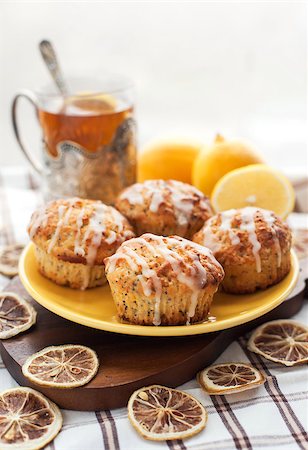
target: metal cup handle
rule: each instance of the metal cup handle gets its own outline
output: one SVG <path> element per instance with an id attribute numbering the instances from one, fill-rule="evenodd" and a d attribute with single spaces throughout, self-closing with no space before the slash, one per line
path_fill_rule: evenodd
<path id="1" fill-rule="evenodd" d="M 44 171 L 43 167 L 37 158 L 33 157 L 31 153 L 24 144 L 21 138 L 18 125 L 17 118 L 17 108 L 19 100 L 22 97 L 28 100 L 34 107 L 38 114 L 38 109 L 37 100 L 35 96 L 31 91 L 27 90 L 23 90 L 14 97 L 12 104 L 11 115 L 12 113 L 12 123 L 15 136 L 20 147 L 22 151 L 34 169 L 41 175 L 43 175 Z"/>

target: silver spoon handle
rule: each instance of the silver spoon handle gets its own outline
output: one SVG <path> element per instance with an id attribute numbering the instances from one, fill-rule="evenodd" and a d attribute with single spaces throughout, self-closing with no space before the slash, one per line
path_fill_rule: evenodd
<path id="1" fill-rule="evenodd" d="M 67 87 L 61 72 L 60 67 L 58 63 L 55 51 L 50 41 L 46 40 L 40 41 L 39 47 L 43 58 L 51 75 L 55 82 L 59 90 L 63 96 L 67 96 L 68 92 Z"/>

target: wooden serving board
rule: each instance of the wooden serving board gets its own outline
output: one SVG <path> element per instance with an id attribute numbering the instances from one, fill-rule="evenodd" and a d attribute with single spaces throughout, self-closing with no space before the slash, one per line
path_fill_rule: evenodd
<path id="1" fill-rule="evenodd" d="M 231 342 L 234 338 L 267 321 L 280 318 L 289 318 L 300 310 L 304 297 L 304 289 L 264 316 L 246 324 L 222 331 L 202 335 L 179 337 L 137 337 L 104 332 L 76 324 L 60 317 L 43 308 L 26 293 L 17 276 L 5 289 L 22 294 L 34 306 L 38 314 L 36 325 L 26 332 L 10 339 L 1 341 L 0 349 L 4 364 L 18 383 L 39 390 L 61 407 L 67 409 L 91 411 L 121 407 L 125 406 L 132 392 L 140 387 L 152 384 L 159 384 L 175 387 L 193 378 L 198 371 L 212 363 Z M 23 376 L 21 367 L 27 357 L 47 346 L 65 344 L 82 344 L 93 348 L 99 356 L 100 368 L 95 378 L 86 386 L 70 389 L 43 388 L 31 383 Z"/>

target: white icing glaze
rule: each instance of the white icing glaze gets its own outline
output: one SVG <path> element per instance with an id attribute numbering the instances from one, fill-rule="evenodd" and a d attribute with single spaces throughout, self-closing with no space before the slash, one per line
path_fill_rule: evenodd
<path id="1" fill-rule="evenodd" d="M 108 207 L 102 203 L 97 203 L 94 207 L 94 211 L 89 221 L 88 227 L 83 240 L 83 246 L 92 233 L 92 237 L 88 253 L 86 257 L 88 264 L 92 265 L 96 257 L 97 251 L 105 234 L 107 230 L 105 220 L 106 214 L 110 214 L 113 221 L 116 227 L 116 231 L 114 230 L 108 230 L 109 235 L 105 238 L 105 242 L 110 245 L 117 241 L 118 233 L 122 233 L 124 226 L 124 219 L 122 215 L 114 208 Z M 133 233 L 129 230 L 125 230 L 124 235 L 126 237 L 131 237 Z"/>
<path id="2" fill-rule="evenodd" d="M 143 186 L 141 183 L 137 183 L 133 185 L 133 189 L 132 187 L 125 189 L 119 197 L 119 199 L 124 200 L 126 199 L 132 205 L 143 204 L 143 195 L 142 197 Z"/>
<path id="3" fill-rule="evenodd" d="M 259 253 L 261 246 L 260 242 L 258 240 L 256 232 L 255 221 L 255 217 L 256 209 L 252 207 L 246 207 L 241 210 L 241 220 L 240 229 L 246 231 L 248 234 L 248 238 L 252 246 L 252 251 L 255 259 L 256 265 L 256 270 L 259 274 L 261 271 L 261 261 Z"/>
<path id="4" fill-rule="evenodd" d="M 90 217 L 88 225 L 82 241 L 82 247 L 84 248 L 88 239 L 90 239 L 90 243 L 88 247 L 88 251 L 86 255 L 86 260 L 89 265 L 93 265 L 94 264 L 98 249 L 101 244 L 102 239 L 105 231 L 106 231 L 106 225 L 104 220 L 104 216 L 108 210 L 107 206 L 101 203 L 95 204 L 93 212 L 91 217 Z"/>
<path id="5" fill-rule="evenodd" d="M 151 202 L 149 208 L 150 211 L 155 213 L 158 212 L 159 206 L 165 201 L 165 197 L 163 191 L 159 189 L 153 189 L 152 194 Z"/>
<path id="6" fill-rule="evenodd" d="M 127 189 L 121 194 L 120 199 L 126 199 L 132 205 L 144 204 L 144 200 L 150 199 L 149 210 L 154 213 L 158 212 L 159 208 L 163 203 L 170 202 L 172 206 L 173 212 L 179 225 L 184 227 L 188 226 L 191 217 L 195 202 L 199 199 L 201 208 L 209 209 L 207 201 L 199 190 L 187 184 L 173 180 L 163 181 L 165 180 L 149 180 L 142 183 L 144 184 L 138 183 Z"/>
<path id="7" fill-rule="evenodd" d="M 203 230 L 203 244 L 214 252 L 219 251 L 222 247 L 223 243 L 218 238 L 219 234 L 213 233 L 211 228 L 217 218 L 213 217 L 208 220 Z M 240 239 L 232 228 L 232 222 L 237 211 L 238 210 L 233 209 L 220 213 L 221 224 L 217 228 L 228 233 L 231 243 L 235 246 L 240 243 Z"/>
<path id="8" fill-rule="evenodd" d="M 190 305 L 187 314 L 187 320 L 186 325 L 190 325 L 190 319 L 194 316 L 196 311 L 197 303 L 199 292 L 197 291 L 193 291 L 191 295 Z"/>
<path id="9" fill-rule="evenodd" d="M 228 231 L 229 235 L 232 245 L 236 245 L 240 243 L 240 240 L 236 233 L 233 231 L 232 226 L 231 224 L 233 219 L 236 212 L 236 210 L 235 209 L 231 209 L 221 214 L 221 222 L 220 229 L 226 231 Z"/>
<path id="10" fill-rule="evenodd" d="M 85 212 L 85 208 L 82 208 L 78 214 L 76 221 L 77 229 L 77 231 L 74 243 L 74 253 L 83 257 L 85 255 L 85 251 L 83 247 L 80 245 L 81 229 L 83 225 L 83 219 Z"/>
<path id="11" fill-rule="evenodd" d="M 48 247 L 47 251 L 49 254 L 57 242 L 62 228 L 68 224 L 72 210 L 73 210 L 73 206 L 76 202 L 78 199 L 74 198 L 69 200 L 67 205 L 59 205 L 58 210 L 58 220 L 54 234 L 53 234 Z"/>
<path id="12" fill-rule="evenodd" d="M 195 200 L 190 195 L 184 194 L 176 189 L 171 189 L 171 199 L 175 213 L 177 218 L 177 222 L 178 222 L 180 226 L 187 226 L 191 217 L 192 212 L 194 207 Z"/>
<path id="13" fill-rule="evenodd" d="M 60 205 L 58 209 L 58 220 L 56 228 L 54 233 L 51 239 L 48 247 L 47 252 L 50 253 L 56 242 L 60 232 L 62 226 L 64 213 L 65 213 L 66 207 L 65 205 Z"/>
<path id="14" fill-rule="evenodd" d="M 153 324 L 156 325 L 160 325 L 161 321 L 160 314 L 160 305 L 162 290 L 162 285 L 160 280 L 155 270 L 151 269 L 144 258 L 138 255 L 138 253 L 133 250 L 127 245 L 126 251 L 129 256 L 137 262 L 137 264 L 141 266 L 142 272 L 142 276 L 148 280 L 152 281 L 154 287 L 155 297 L 154 317 Z M 142 286 L 144 290 L 144 295 L 149 296 L 152 291 L 148 282 L 143 279 Z"/>
<path id="15" fill-rule="evenodd" d="M 222 246 L 221 242 L 220 241 L 217 237 L 215 233 L 212 232 L 211 227 L 212 222 L 210 218 L 206 223 L 206 224 L 202 230 L 202 235 L 203 245 L 206 247 L 211 249 L 214 253 L 220 250 Z"/>
<path id="16" fill-rule="evenodd" d="M 151 281 L 152 281 L 155 295 L 154 317 L 153 322 L 154 325 L 160 325 L 161 321 L 160 314 L 160 305 L 162 289 L 162 284 L 157 275 L 156 271 L 150 268 L 147 263 L 145 259 L 141 256 L 128 245 L 122 245 L 121 247 L 121 251 L 117 251 L 115 254 L 108 258 L 108 271 L 113 272 L 116 266 L 119 259 L 125 259 L 130 267 L 134 272 L 138 272 L 138 266 L 140 266 L 142 273 L 137 277 L 140 282 L 145 296 L 149 297 L 152 293 Z M 133 240 L 125 242 L 128 243 L 134 244 L 136 243 L 131 241 L 136 241 L 136 239 L 131 239 Z"/>
<path id="17" fill-rule="evenodd" d="M 119 232 L 123 231 L 124 225 L 124 217 L 120 214 L 121 213 L 114 208 L 113 207 L 109 207 L 109 211 L 110 211 L 114 221 L 117 227 L 117 231 Z"/>
<path id="18" fill-rule="evenodd" d="M 33 238 L 40 226 L 46 226 L 48 219 L 48 214 L 45 206 L 42 206 L 35 214 L 35 218 L 31 224 L 29 228 L 29 235 L 31 239 Z"/>
<path id="19" fill-rule="evenodd" d="M 76 233 L 74 241 L 74 253 L 85 258 L 89 266 L 94 264 L 98 249 L 101 244 L 103 237 L 109 245 L 115 242 L 118 236 L 118 233 L 122 233 L 123 239 L 132 237 L 132 232 L 128 229 L 124 231 L 124 218 L 115 208 L 109 207 L 100 202 L 90 204 L 93 210 L 82 239 L 81 238 L 82 234 L 83 220 L 87 212 L 87 207 L 82 207 L 78 213 L 76 219 Z M 63 228 L 69 224 L 70 217 L 77 202 L 82 201 L 78 198 L 71 198 L 64 204 L 57 205 L 57 213 L 58 217 L 55 229 L 49 243 L 47 251 L 50 253 L 57 242 Z M 29 229 L 29 234 L 32 239 L 40 226 L 46 226 L 50 213 L 48 210 L 50 204 L 38 210 Z M 106 217 L 110 218 L 114 225 L 113 229 L 108 229 L 108 236 L 105 238 L 106 230 Z M 87 240 L 90 240 L 87 253 L 86 252 Z"/>
<path id="20" fill-rule="evenodd" d="M 216 260 L 210 250 L 202 246 L 178 237 L 170 237 L 166 238 L 148 233 L 138 238 L 132 239 L 122 244 L 115 254 L 108 258 L 107 272 L 111 273 L 115 270 L 118 260 L 125 259 L 133 271 L 137 269 L 136 264 L 141 267 L 142 274 L 137 277 L 140 282 L 145 296 L 150 296 L 154 291 L 155 299 L 155 307 L 153 324 L 158 326 L 161 322 L 160 313 L 160 306 L 162 291 L 162 282 L 156 271 L 150 268 L 145 258 L 141 256 L 138 252 L 142 246 L 146 247 L 152 256 L 162 256 L 171 266 L 174 273 L 179 281 L 188 287 L 191 291 L 191 302 L 187 314 L 187 324 L 189 324 L 191 319 L 195 314 L 198 296 L 206 284 L 207 278 L 207 269 L 200 264 L 199 255 L 200 253 L 208 258 L 208 267 L 215 266 L 221 270 L 221 266 Z M 180 248 L 184 250 L 186 260 L 177 252 Z"/>
<path id="21" fill-rule="evenodd" d="M 115 270 L 118 260 L 122 259 L 126 260 L 131 269 L 135 272 L 139 271 L 138 270 L 138 266 L 130 256 L 126 254 L 126 249 L 127 248 L 122 245 L 121 247 L 121 251 L 122 252 L 118 251 L 110 257 L 108 259 L 108 272 L 112 273 Z M 137 277 L 142 278 L 142 274 Z"/>
<path id="22" fill-rule="evenodd" d="M 264 221 L 272 234 L 277 255 L 277 260 L 278 268 L 281 264 L 281 249 L 275 225 L 275 221 L 276 219 L 274 213 L 260 208 L 250 207 L 246 207 L 240 210 L 230 209 L 219 214 L 221 221 L 220 225 L 217 228 L 228 233 L 231 243 L 231 244 L 235 246 L 240 243 L 240 238 L 232 227 L 232 222 L 237 214 L 241 222 L 239 228 L 248 233 L 248 238 L 251 245 L 256 264 L 256 269 L 258 273 L 261 271 L 261 261 L 259 253 L 261 248 L 261 244 L 258 239 L 256 232 L 255 221 L 255 216 L 257 212 L 261 213 Z M 219 240 L 219 232 L 214 234 L 212 227 L 216 219 L 215 217 L 208 220 L 205 225 L 202 232 L 203 238 L 203 244 L 208 247 L 214 252 L 220 251 L 224 242 Z"/>
<path id="23" fill-rule="evenodd" d="M 263 210 L 260 210 L 265 221 L 267 225 L 270 229 L 272 233 L 273 238 L 276 251 L 277 255 L 277 264 L 279 268 L 281 265 L 282 254 L 279 239 L 277 235 L 277 230 L 275 225 L 275 221 L 276 219 L 274 213 L 270 211 L 261 209 Z"/>

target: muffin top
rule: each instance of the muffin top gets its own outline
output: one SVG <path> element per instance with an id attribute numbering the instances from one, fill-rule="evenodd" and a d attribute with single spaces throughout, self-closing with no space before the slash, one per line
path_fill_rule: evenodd
<path id="1" fill-rule="evenodd" d="M 155 215 L 156 224 L 164 221 L 174 224 L 177 233 L 181 233 L 181 236 L 188 237 L 187 232 L 192 221 L 200 220 L 199 229 L 202 225 L 213 213 L 208 198 L 200 191 L 194 187 L 188 184 L 173 180 L 149 180 L 142 183 L 137 183 L 127 188 L 121 193 L 116 202 L 116 207 L 126 216 L 134 221 L 137 221 L 145 216 L 149 218 Z"/>
<path id="2" fill-rule="evenodd" d="M 255 261 L 257 273 L 261 271 L 261 257 L 273 252 L 277 255 L 277 265 L 280 266 L 282 254 L 289 252 L 291 245 L 291 233 L 288 225 L 271 211 L 253 207 L 246 207 L 242 209 L 232 209 L 219 213 L 208 220 L 199 232 L 195 234 L 193 241 L 210 248 L 221 263 L 236 264 L 243 264 Z"/>
<path id="3" fill-rule="evenodd" d="M 193 310 L 188 313 L 188 317 L 193 317 L 196 302 L 194 302 L 201 290 L 209 286 L 215 290 L 224 277 L 224 271 L 209 249 L 180 237 L 176 236 L 164 237 L 148 233 L 125 242 L 118 248 L 115 254 L 105 260 L 106 264 L 106 276 L 118 271 L 119 277 L 133 277 L 133 289 L 140 290 L 147 297 L 154 295 L 156 302 L 155 309 L 154 326 L 160 323 L 159 309 L 159 302 L 163 289 L 174 283 L 179 283 L 191 291 L 192 305 Z"/>
<path id="4" fill-rule="evenodd" d="M 76 198 L 55 200 L 49 203 L 33 213 L 28 228 L 29 235 L 33 242 L 44 251 L 65 261 L 73 263 L 79 263 L 91 265 L 98 265 L 103 264 L 104 258 L 113 254 L 122 242 L 135 236 L 128 221 L 115 208 L 106 205 L 99 201 Z"/>

